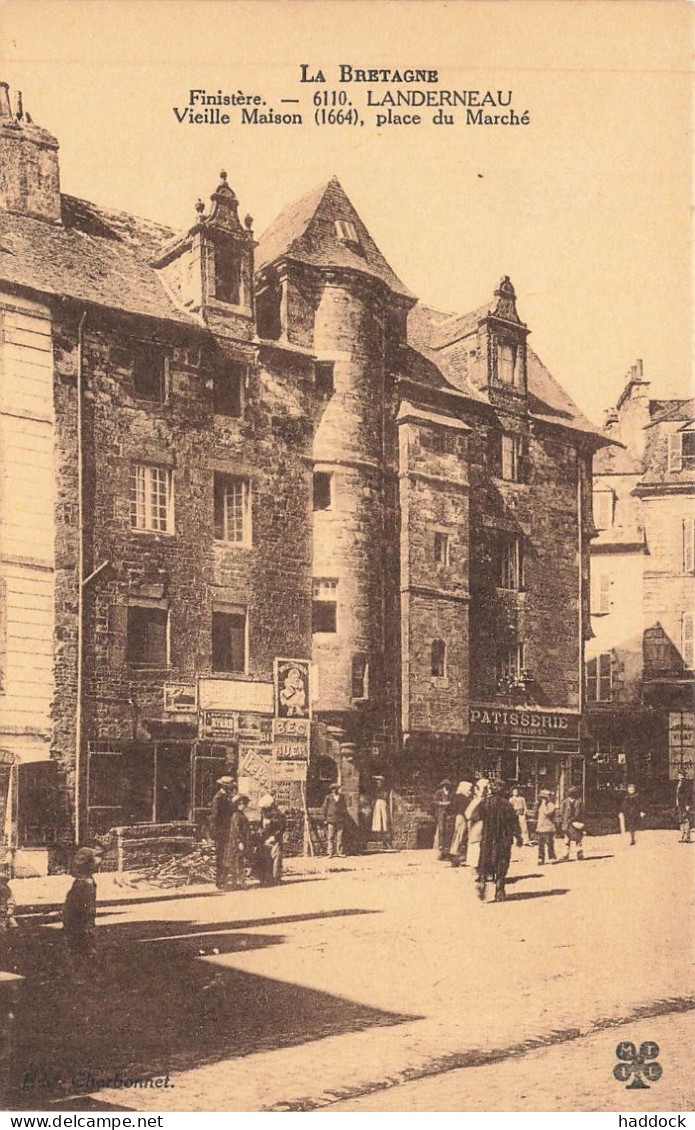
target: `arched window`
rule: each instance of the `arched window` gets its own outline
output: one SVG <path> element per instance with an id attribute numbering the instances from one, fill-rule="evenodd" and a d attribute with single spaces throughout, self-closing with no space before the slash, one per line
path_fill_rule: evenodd
<path id="1" fill-rule="evenodd" d="M 433 677 L 444 677 L 446 668 L 446 645 L 444 641 L 440 639 L 436 639 L 432 641 L 431 650 L 431 673 Z"/>

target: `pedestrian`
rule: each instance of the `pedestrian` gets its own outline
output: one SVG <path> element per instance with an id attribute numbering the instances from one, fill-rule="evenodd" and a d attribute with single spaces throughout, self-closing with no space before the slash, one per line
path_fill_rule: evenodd
<path id="1" fill-rule="evenodd" d="M 693 781 L 688 780 L 683 772 L 679 771 L 677 775 L 678 784 L 676 790 L 676 810 L 681 833 L 680 843 L 691 843 L 691 829 L 693 821 Z"/>
<path id="2" fill-rule="evenodd" d="M 266 794 L 259 799 L 260 818 L 260 839 L 259 854 L 261 886 L 277 885 L 281 882 L 283 871 L 283 840 L 286 827 L 286 817 L 277 805 L 274 796 Z"/>
<path id="3" fill-rule="evenodd" d="M 641 802 L 634 783 L 627 784 L 627 791 L 621 807 L 625 830 L 630 836 L 630 846 L 634 846 L 636 842 L 636 831 L 639 825 L 639 820 L 644 817 L 645 813 L 641 809 Z"/>
<path id="4" fill-rule="evenodd" d="M 378 775 L 373 778 L 376 786 L 376 795 L 372 812 L 372 831 L 388 850 L 392 847 L 392 832 L 391 817 L 387 795 L 384 785 L 384 777 Z"/>
<path id="5" fill-rule="evenodd" d="M 465 814 L 467 826 L 467 864 L 471 869 L 475 880 L 477 880 L 483 828 L 481 803 L 487 798 L 489 787 L 489 779 L 481 778 L 476 781 L 473 795 L 466 809 Z"/>
<path id="6" fill-rule="evenodd" d="M 245 811 L 249 803 L 249 797 L 242 794 L 234 794 L 231 799 L 232 808 L 227 846 L 223 868 L 225 889 L 243 889 L 246 884 L 246 867 L 249 848 L 250 834 L 250 827 Z"/>
<path id="7" fill-rule="evenodd" d="M 11 886 L 9 873 L 4 868 L 0 874 L 0 933 L 4 933 L 19 927 L 15 916 L 15 900 Z"/>
<path id="8" fill-rule="evenodd" d="M 485 898 L 486 882 L 491 881 L 495 883 L 495 892 L 494 901 L 504 901 L 506 897 L 505 883 L 510 863 L 512 846 L 517 826 L 517 819 L 506 795 L 501 781 L 495 781 L 490 784 L 489 793 L 481 803 L 482 831 L 478 872 L 478 892 L 481 900 Z"/>
<path id="9" fill-rule="evenodd" d="M 87 981 L 96 956 L 96 900 L 97 890 L 94 876 L 99 864 L 97 853 L 92 849 L 84 847 L 77 850 L 72 860 L 71 871 L 74 881 L 65 898 L 62 916 L 64 937 L 74 976 L 77 982 L 83 984 Z"/>
<path id="10" fill-rule="evenodd" d="M 224 889 L 227 881 L 227 861 L 232 812 L 232 798 L 235 793 L 235 782 L 231 776 L 223 776 L 215 782 L 219 787 L 212 800 L 210 819 L 211 832 L 215 845 L 216 875 L 216 885 L 218 889 Z"/>
<path id="11" fill-rule="evenodd" d="M 473 783 L 468 781 L 461 781 L 458 785 L 452 803 L 452 811 L 454 818 L 454 829 L 450 849 L 450 855 L 452 866 L 466 865 L 468 840 L 467 832 L 468 827 L 465 813 L 473 792 Z"/>
<path id="12" fill-rule="evenodd" d="M 359 838 L 359 845 L 361 853 L 366 853 L 372 828 L 372 818 L 373 810 L 371 801 L 367 792 L 360 791 L 358 798 L 358 816 Z"/>
<path id="13" fill-rule="evenodd" d="M 517 818 L 518 825 L 515 835 L 517 846 L 530 846 L 530 841 L 528 829 L 528 811 L 526 801 L 519 788 L 515 786 L 512 788 L 509 802 Z"/>
<path id="14" fill-rule="evenodd" d="M 538 865 L 545 865 L 546 848 L 549 861 L 556 862 L 556 856 L 554 842 L 556 831 L 555 821 L 557 809 L 554 800 L 554 794 L 552 790 L 544 789 L 539 792 L 539 800 L 537 812 L 536 826 L 539 854 Z"/>
<path id="15" fill-rule="evenodd" d="M 572 844 L 576 845 L 577 860 L 583 860 L 583 840 L 585 828 L 584 817 L 584 804 L 581 797 L 581 789 L 577 786 L 572 786 L 568 791 L 567 797 L 563 800 L 559 811 L 562 830 L 566 843 L 565 861 L 570 859 Z"/>
<path id="16" fill-rule="evenodd" d="M 454 794 L 452 781 L 446 777 L 440 783 L 434 797 L 434 808 L 436 823 L 434 842 L 434 850 L 438 860 L 444 860 L 448 858 L 454 829 L 454 815 L 452 811 L 452 806 Z"/>
<path id="17" fill-rule="evenodd" d="M 327 853 L 332 859 L 337 854 L 341 857 L 345 855 L 343 843 L 344 839 L 344 833 L 349 817 L 345 798 L 338 783 L 333 783 L 324 801 L 322 815 L 327 831 Z"/>

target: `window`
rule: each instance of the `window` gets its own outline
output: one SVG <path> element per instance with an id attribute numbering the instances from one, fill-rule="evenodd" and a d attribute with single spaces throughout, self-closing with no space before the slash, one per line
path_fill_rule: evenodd
<path id="1" fill-rule="evenodd" d="M 446 565 L 450 565 L 450 543 L 448 533 L 437 531 L 434 535 L 434 559 L 437 564 Z"/>
<path id="2" fill-rule="evenodd" d="M 606 702 L 612 700 L 612 657 L 610 651 L 587 661 L 586 668 L 586 689 L 588 702 Z"/>
<path id="3" fill-rule="evenodd" d="M 520 368 L 518 365 L 518 347 L 516 344 L 508 343 L 498 345 L 498 377 L 501 382 L 509 385 L 516 386 L 520 383 Z"/>
<path id="4" fill-rule="evenodd" d="M 683 518 L 682 525 L 682 571 L 685 573 L 691 573 L 695 572 L 695 518 L 691 517 Z"/>
<path id="5" fill-rule="evenodd" d="M 333 361 L 316 361 L 314 366 L 315 374 L 315 386 L 317 391 L 322 395 L 331 395 L 334 390 L 334 371 L 335 365 Z"/>
<path id="6" fill-rule="evenodd" d="M 338 584 L 337 580 L 319 579 L 313 581 L 312 626 L 312 632 L 317 633 L 337 633 L 337 592 Z"/>
<path id="7" fill-rule="evenodd" d="M 614 493 L 610 490 L 602 490 L 593 493 L 593 515 L 596 528 L 600 530 L 612 528 L 614 521 Z"/>
<path id="8" fill-rule="evenodd" d="M 523 437 L 506 434 L 501 436 L 501 464 L 502 478 L 507 481 L 522 482 L 524 478 L 523 471 L 524 442 Z"/>
<path id="9" fill-rule="evenodd" d="M 440 639 L 434 639 L 431 645 L 431 677 L 444 678 L 446 674 L 446 645 L 444 641 Z"/>
<path id="10" fill-rule="evenodd" d="M 324 472 L 315 472 L 313 476 L 313 511 L 328 510 L 332 507 L 332 474 Z"/>
<path id="11" fill-rule="evenodd" d="M 522 678 L 524 667 L 524 643 L 515 643 L 503 649 L 500 653 L 498 659 L 498 679 L 500 682 L 510 680 L 518 680 Z"/>
<path id="12" fill-rule="evenodd" d="M 352 699 L 365 700 L 369 698 L 369 664 L 367 656 L 361 653 L 358 653 L 353 656 L 352 663 Z"/>
<path id="13" fill-rule="evenodd" d="M 611 579 L 610 574 L 603 572 L 592 572 L 591 579 L 591 610 L 592 614 L 603 615 L 610 613 L 611 603 Z"/>
<path id="14" fill-rule="evenodd" d="M 142 343 L 136 349 L 133 365 L 133 394 L 135 398 L 160 403 L 164 401 L 166 394 L 167 360 L 165 353 L 159 346 Z"/>
<path id="15" fill-rule="evenodd" d="M 169 618 L 168 609 L 159 603 L 150 604 L 129 604 L 127 622 L 127 661 L 134 666 L 145 668 L 166 668 L 169 662 Z"/>
<path id="16" fill-rule="evenodd" d="M 336 220 L 335 223 L 336 234 L 339 241 L 349 243 L 358 243 L 358 238 L 355 226 L 352 222 L 346 221 Z"/>
<path id="17" fill-rule="evenodd" d="M 239 305 L 240 299 L 240 260 L 238 254 L 230 249 L 217 248 L 215 252 L 215 297 L 218 301 L 234 305 Z"/>
<path id="18" fill-rule="evenodd" d="M 251 524 L 250 483 L 247 478 L 229 476 L 219 473 L 214 474 L 214 535 L 216 539 L 238 545 L 251 546 Z"/>
<path id="19" fill-rule="evenodd" d="M 520 591 L 524 586 L 523 553 L 523 546 L 521 538 L 515 537 L 503 542 L 500 559 L 500 587 L 511 590 Z"/>
<path id="20" fill-rule="evenodd" d="M 165 467 L 135 464 L 131 469 L 130 486 L 130 524 L 134 529 L 153 532 L 174 533 L 173 482 L 173 472 Z"/>
<path id="21" fill-rule="evenodd" d="M 212 668 L 213 672 L 245 673 L 247 664 L 247 619 L 246 610 L 240 607 L 228 607 L 224 609 L 213 609 L 212 618 Z"/>
<path id="22" fill-rule="evenodd" d="M 691 670 L 695 665 L 694 619 L 693 613 L 684 613 L 682 618 L 681 631 L 681 654 L 685 668 Z"/>
<path id="23" fill-rule="evenodd" d="M 668 471 L 695 470 L 695 431 L 687 431 L 674 434 L 668 436 Z"/>
<path id="24" fill-rule="evenodd" d="M 214 410 L 215 414 L 239 418 L 243 416 L 244 408 L 244 395 L 247 367 L 241 362 L 230 362 L 227 366 L 216 371 L 213 378 L 213 388 Z"/>

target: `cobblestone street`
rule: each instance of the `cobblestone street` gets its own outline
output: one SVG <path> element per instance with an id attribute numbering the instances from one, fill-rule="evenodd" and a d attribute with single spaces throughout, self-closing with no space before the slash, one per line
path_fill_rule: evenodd
<path id="1" fill-rule="evenodd" d="M 69 1066 L 96 1077 L 172 1073 L 170 1088 L 132 1091 L 94 1086 L 90 1100 L 73 1098 L 68 1075 L 42 1098 L 25 1094 L 24 1105 L 61 1101 L 68 1108 L 90 1101 L 148 1111 L 183 1110 L 535 1110 L 690 1109 L 693 1012 L 695 1001 L 691 945 L 694 849 L 677 843 L 677 833 L 645 832 L 631 849 L 616 836 L 588 840 L 588 860 L 538 868 L 533 849 L 515 849 L 506 904 L 480 904 L 469 871 L 437 862 L 429 852 L 396 853 L 343 861 L 346 868 L 291 876 L 281 888 L 103 907 L 99 916 L 100 958 L 108 984 L 109 1015 L 96 999 L 71 1005 L 82 1027 Z M 660 1043 L 664 1079 L 650 1090 L 628 1091 L 611 1076 L 619 1039 Z M 44 1068 L 54 1064 L 68 1015 L 57 1013 L 42 1019 Z M 17 1073 L 39 1037 L 20 1026 Z"/>

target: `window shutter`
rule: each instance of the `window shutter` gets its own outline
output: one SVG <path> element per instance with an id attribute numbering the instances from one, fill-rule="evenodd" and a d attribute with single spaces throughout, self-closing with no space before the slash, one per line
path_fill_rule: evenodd
<path id="1" fill-rule="evenodd" d="M 687 669 L 692 669 L 695 665 L 694 624 L 694 618 L 692 613 L 684 613 L 682 621 L 682 657 L 684 664 Z"/>
<path id="2" fill-rule="evenodd" d="M 683 519 L 682 528 L 682 536 L 683 542 L 682 565 L 684 573 L 691 573 L 695 572 L 695 519 L 691 517 Z"/>
<path id="3" fill-rule="evenodd" d="M 668 471 L 680 471 L 682 468 L 682 437 L 680 433 L 668 436 Z"/>

